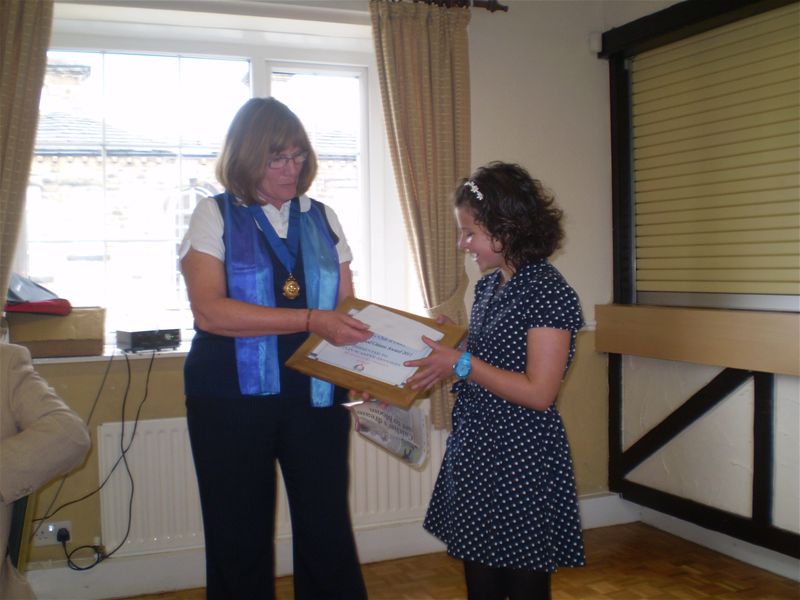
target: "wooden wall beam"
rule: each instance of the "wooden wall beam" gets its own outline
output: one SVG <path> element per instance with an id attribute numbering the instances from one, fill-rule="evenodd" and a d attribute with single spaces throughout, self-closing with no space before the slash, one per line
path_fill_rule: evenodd
<path id="1" fill-rule="evenodd" d="M 706 364 L 772 373 L 800 376 L 800 313 L 683 308 L 639 305 L 597 305 L 596 310 L 597 329 L 595 339 L 596 351 L 702 364 Z"/>

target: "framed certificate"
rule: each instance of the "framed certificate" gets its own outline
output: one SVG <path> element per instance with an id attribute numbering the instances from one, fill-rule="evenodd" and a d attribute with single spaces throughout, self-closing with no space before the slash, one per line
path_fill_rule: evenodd
<path id="1" fill-rule="evenodd" d="M 351 297 L 343 301 L 336 310 L 350 315 L 368 324 L 373 332 L 372 337 L 364 342 L 345 346 L 334 346 L 313 333 L 286 362 L 286 366 L 311 376 L 328 381 L 346 388 L 367 392 L 376 399 L 407 408 L 417 399 L 427 395 L 428 391 L 414 391 L 404 384 L 415 372 L 417 368 L 402 366 L 405 361 L 423 358 L 430 353 L 430 348 L 421 340 L 422 334 L 450 347 L 456 347 L 464 338 L 466 331 L 464 327 L 451 324 L 438 324 L 435 320 Z"/>

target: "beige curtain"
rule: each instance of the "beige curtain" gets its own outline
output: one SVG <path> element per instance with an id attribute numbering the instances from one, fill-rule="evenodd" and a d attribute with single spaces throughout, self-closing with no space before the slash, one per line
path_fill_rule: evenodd
<path id="1" fill-rule="evenodd" d="M 370 10 L 383 105 L 391 155 L 406 227 L 422 288 L 425 305 L 430 315 L 444 314 L 461 324 L 466 324 L 464 296 L 468 282 L 462 254 L 457 247 L 457 231 L 454 219 L 452 199 L 455 183 L 470 173 L 470 107 L 467 27 L 470 17 L 469 8 L 447 8 L 419 2 L 400 2 L 388 0 L 370 0 Z M 431 421 L 435 428 L 450 428 L 451 396 L 446 386 L 442 386 L 431 395 Z"/>
<path id="2" fill-rule="evenodd" d="M 0 31 L 2 35 L 0 44 L 0 297 L 4 306 L 20 226 L 24 209 L 26 190 L 37 129 L 39 100 L 45 72 L 53 15 L 53 0 L 0 0 Z"/>

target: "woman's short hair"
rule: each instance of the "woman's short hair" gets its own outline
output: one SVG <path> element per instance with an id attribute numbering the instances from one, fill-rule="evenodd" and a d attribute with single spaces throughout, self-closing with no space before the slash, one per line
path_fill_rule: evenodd
<path id="1" fill-rule="evenodd" d="M 551 255 L 559 248 L 564 235 L 561 223 L 562 211 L 554 206 L 554 197 L 539 180 L 533 179 L 525 169 L 517 164 L 494 162 L 477 169 L 469 179 L 462 180 L 455 192 L 455 206 L 470 211 L 476 223 L 482 226 L 492 238 L 498 242 L 505 260 L 516 269 L 526 264 Z"/>
<path id="2" fill-rule="evenodd" d="M 317 173 L 317 159 L 302 122 L 287 106 L 274 98 L 251 98 L 239 110 L 230 124 L 216 167 L 216 178 L 225 188 L 247 204 L 255 203 L 257 199 L 257 190 L 268 167 L 268 161 L 291 146 L 309 154 L 299 175 L 297 193 L 302 195 L 308 190 Z"/>

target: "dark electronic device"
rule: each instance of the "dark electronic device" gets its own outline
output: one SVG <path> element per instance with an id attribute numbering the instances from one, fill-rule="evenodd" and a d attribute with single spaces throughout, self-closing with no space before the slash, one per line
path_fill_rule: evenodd
<path id="1" fill-rule="evenodd" d="M 133 352 L 153 350 L 176 349 L 180 344 L 180 329 L 155 329 L 157 330 L 125 331 L 118 330 L 116 333 L 117 347 L 121 350 L 128 352 Z"/>

